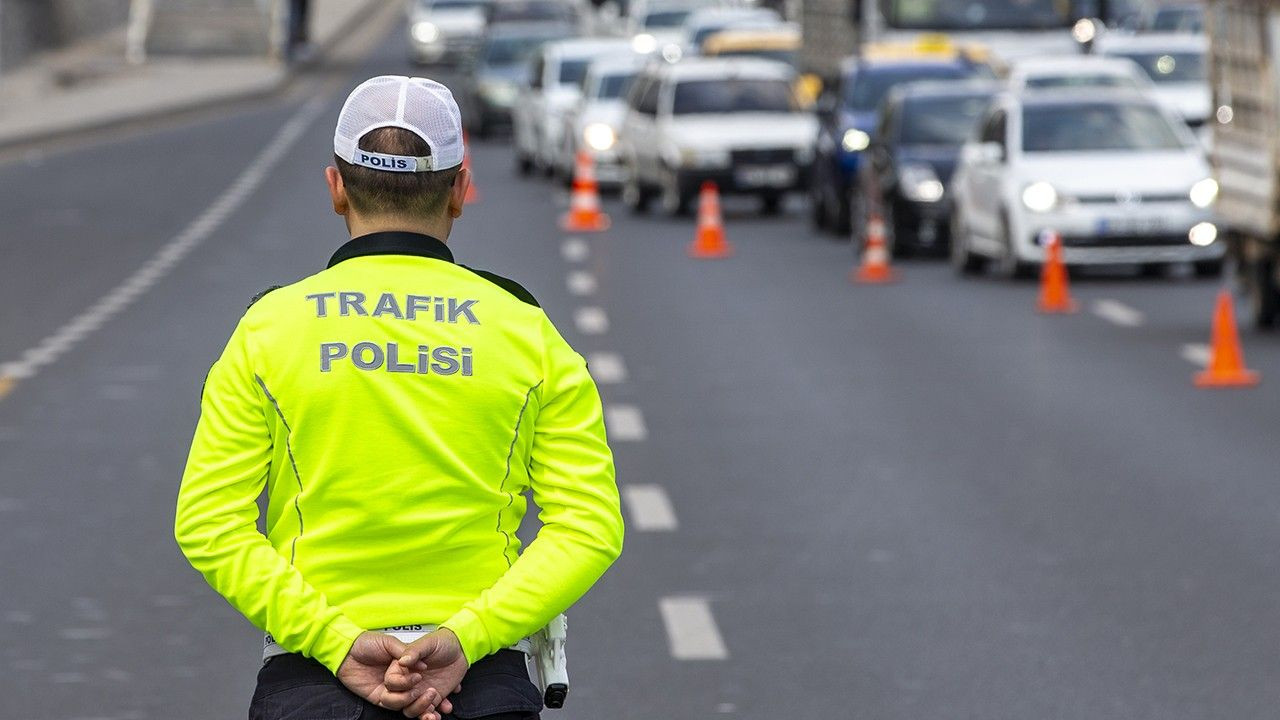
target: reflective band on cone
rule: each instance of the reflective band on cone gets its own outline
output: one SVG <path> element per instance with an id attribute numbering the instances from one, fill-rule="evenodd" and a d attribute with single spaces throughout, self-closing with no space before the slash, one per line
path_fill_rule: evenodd
<path id="1" fill-rule="evenodd" d="M 1045 248 L 1045 260 L 1042 271 L 1038 308 L 1039 312 L 1049 314 L 1065 314 L 1076 313 L 1078 306 L 1070 296 L 1067 270 L 1063 258 L 1061 236 L 1052 230 L 1042 232 L 1041 243 Z"/>
<path id="2" fill-rule="evenodd" d="M 687 250 L 689 256 L 698 259 L 715 259 L 728 257 L 733 254 L 733 249 L 726 239 L 720 209 L 718 187 L 713 181 L 705 181 L 700 188 L 697 226 L 694 239 Z"/>
<path id="3" fill-rule="evenodd" d="M 1247 369 L 1244 363 L 1240 340 L 1234 317 L 1233 301 L 1229 292 L 1224 289 L 1219 292 L 1216 303 L 1212 329 L 1212 338 L 1210 362 L 1203 372 L 1196 374 L 1194 380 L 1195 386 L 1204 388 L 1244 387 L 1257 385 L 1260 381 L 1259 373 Z"/>
<path id="4" fill-rule="evenodd" d="M 597 185 L 590 155 L 585 151 L 580 151 L 577 156 L 573 186 L 571 193 L 569 212 L 562 216 L 560 223 L 562 229 L 572 232 L 597 232 L 607 230 L 611 224 L 610 219 L 601 209 Z"/>
<path id="5" fill-rule="evenodd" d="M 862 284 L 881 284 L 895 282 L 898 278 L 890 265 L 884 223 L 879 214 L 872 214 L 868 220 L 866 230 L 866 241 L 862 251 L 861 263 L 855 270 L 851 278 L 854 282 Z"/>

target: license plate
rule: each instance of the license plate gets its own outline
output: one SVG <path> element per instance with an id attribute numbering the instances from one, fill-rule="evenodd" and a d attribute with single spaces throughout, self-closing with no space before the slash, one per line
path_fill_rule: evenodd
<path id="1" fill-rule="evenodd" d="M 788 185 L 793 182 L 795 175 L 795 168 L 784 165 L 774 166 L 744 167 L 737 170 L 734 177 L 738 185 L 748 187 L 772 187 Z"/>
<path id="2" fill-rule="evenodd" d="M 1099 235 L 1133 235 L 1156 234 L 1168 232 L 1170 226 L 1168 222 L 1158 217 L 1117 217 L 1115 218 L 1102 218 L 1097 221 L 1095 229 Z"/>

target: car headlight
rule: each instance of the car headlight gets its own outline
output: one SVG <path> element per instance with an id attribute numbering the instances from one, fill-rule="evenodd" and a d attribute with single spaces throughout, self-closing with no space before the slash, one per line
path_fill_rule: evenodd
<path id="1" fill-rule="evenodd" d="M 670 63 L 675 63 L 679 61 L 683 55 L 683 49 L 678 45 L 673 43 L 669 43 L 662 48 L 661 54 L 664 60 Z"/>
<path id="2" fill-rule="evenodd" d="M 1201 247 L 1206 247 L 1210 245 L 1217 239 L 1218 231 L 1214 224 L 1207 222 L 1201 222 L 1192 227 L 1189 232 L 1188 237 L 1189 241 L 1194 245 Z"/>
<path id="3" fill-rule="evenodd" d="M 1021 198 L 1025 207 L 1034 212 L 1047 212 L 1053 209 L 1058 203 L 1059 197 L 1055 188 L 1047 182 L 1039 181 L 1031 184 L 1024 188 Z"/>
<path id="4" fill-rule="evenodd" d="M 850 152 L 859 152 L 866 149 L 869 145 L 871 139 L 868 133 L 858 129 L 849 129 L 844 134 L 842 138 L 842 146 L 845 151 Z"/>
<path id="5" fill-rule="evenodd" d="M 728 150 L 681 148 L 679 152 L 679 165 L 689 167 L 724 167 L 729 165 L 731 159 Z"/>
<path id="6" fill-rule="evenodd" d="M 613 147 L 616 141 L 616 134 L 611 126 L 603 123 L 591 123 L 586 126 L 583 131 L 583 139 L 590 148 L 597 151 L 606 151 Z"/>
<path id="7" fill-rule="evenodd" d="M 1189 197 L 1192 203 L 1197 207 L 1203 209 L 1210 207 L 1216 199 L 1219 191 L 1218 183 L 1212 178 L 1204 178 L 1193 185 L 1189 192 Z"/>
<path id="8" fill-rule="evenodd" d="M 440 37 L 439 28 L 432 23 L 425 21 L 421 21 L 414 24 L 412 28 L 412 35 L 415 40 L 420 43 L 427 44 L 435 42 Z"/>
<path id="9" fill-rule="evenodd" d="M 512 83 L 496 81 L 486 81 L 479 85 L 480 94 L 493 105 L 504 106 L 509 106 L 513 104 L 518 93 L 517 87 Z"/>
<path id="10" fill-rule="evenodd" d="M 632 42 L 632 48 L 635 53 L 647 55 L 653 52 L 657 49 L 657 40 L 653 35 L 646 33 L 641 33 L 633 37 Z"/>
<path id="11" fill-rule="evenodd" d="M 909 164 L 901 167 L 899 174 L 899 183 L 903 194 L 909 201 L 928 203 L 938 202 L 944 196 L 945 188 L 932 167 L 928 165 Z"/>

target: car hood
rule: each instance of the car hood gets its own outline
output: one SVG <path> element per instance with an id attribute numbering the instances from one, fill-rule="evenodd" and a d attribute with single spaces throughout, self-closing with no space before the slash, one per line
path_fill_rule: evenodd
<path id="1" fill-rule="evenodd" d="M 546 107 L 550 110 L 560 112 L 564 112 L 581 98 L 581 92 L 576 86 L 568 85 L 559 85 L 545 90 L 544 96 Z"/>
<path id="2" fill-rule="evenodd" d="M 454 36 L 479 36 L 484 28 L 484 16 L 479 10 L 469 9 L 465 10 L 439 11 L 416 14 L 413 22 L 425 21 L 434 24 L 443 35 Z"/>
<path id="3" fill-rule="evenodd" d="M 925 145 L 917 146 L 902 146 L 897 149 L 895 156 L 898 167 L 911 164 L 919 164 L 931 167 L 943 183 L 948 182 L 954 172 L 961 149 L 957 146 Z"/>
<path id="4" fill-rule="evenodd" d="M 1158 84 L 1154 89 L 1154 94 L 1157 100 L 1166 108 L 1176 113 L 1187 121 L 1202 122 L 1210 115 L 1212 102 L 1209 89 L 1207 85 L 1196 83 Z"/>
<path id="5" fill-rule="evenodd" d="M 581 129 L 592 123 L 600 123 L 608 125 L 616 130 L 621 127 L 626 111 L 625 101 L 613 100 L 608 101 L 596 101 L 588 103 L 582 107 L 578 115 L 578 124 Z"/>
<path id="6" fill-rule="evenodd" d="M 525 78 L 528 72 L 526 66 L 522 64 L 487 66 L 477 72 L 477 82 L 499 82 L 517 84 Z"/>
<path id="7" fill-rule="evenodd" d="M 816 133 L 816 121 L 812 116 L 798 113 L 734 113 L 683 116 L 665 121 L 666 135 L 680 147 L 709 148 L 799 147 L 811 143 Z"/>
<path id="8" fill-rule="evenodd" d="M 1047 181 L 1061 191 L 1071 195 L 1094 196 L 1123 191 L 1144 194 L 1178 194 L 1187 192 L 1192 184 L 1211 175 L 1207 162 L 1196 151 L 1124 153 L 1111 151 L 1094 153 L 1038 153 L 1032 156 L 1024 156 L 1019 175 L 1025 182 Z"/>

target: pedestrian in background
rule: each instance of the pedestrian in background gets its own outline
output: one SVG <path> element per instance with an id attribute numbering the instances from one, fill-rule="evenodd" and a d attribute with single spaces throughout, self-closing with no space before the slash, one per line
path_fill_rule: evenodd
<path id="1" fill-rule="evenodd" d="M 341 110 L 335 135 L 336 166 L 325 170 L 333 207 L 345 220 L 351 236 L 320 273 L 262 295 L 247 311 L 206 379 L 198 424 L 179 495 L 175 535 L 184 553 L 215 589 L 268 636 L 250 715 L 256 720 L 329 717 L 392 718 L 404 714 L 429 720 L 454 711 L 463 718 L 536 719 L 543 703 L 515 647 L 584 594 L 620 553 L 623 531 L 611 453 L 606 443 L 599 395 L 586 367 L 526 290 L 508 279 L 457 264 L 446 242 L 469 187 L 459 112 L 449 89 L 430 80 L 382 75 L 356 87 Z M 515 534 L 526 509 L 526 488 L 541 509 L 542 529 L 524 552 Z M 266 537 L 257 530 L 257 497 L 267 493 Z"/>

